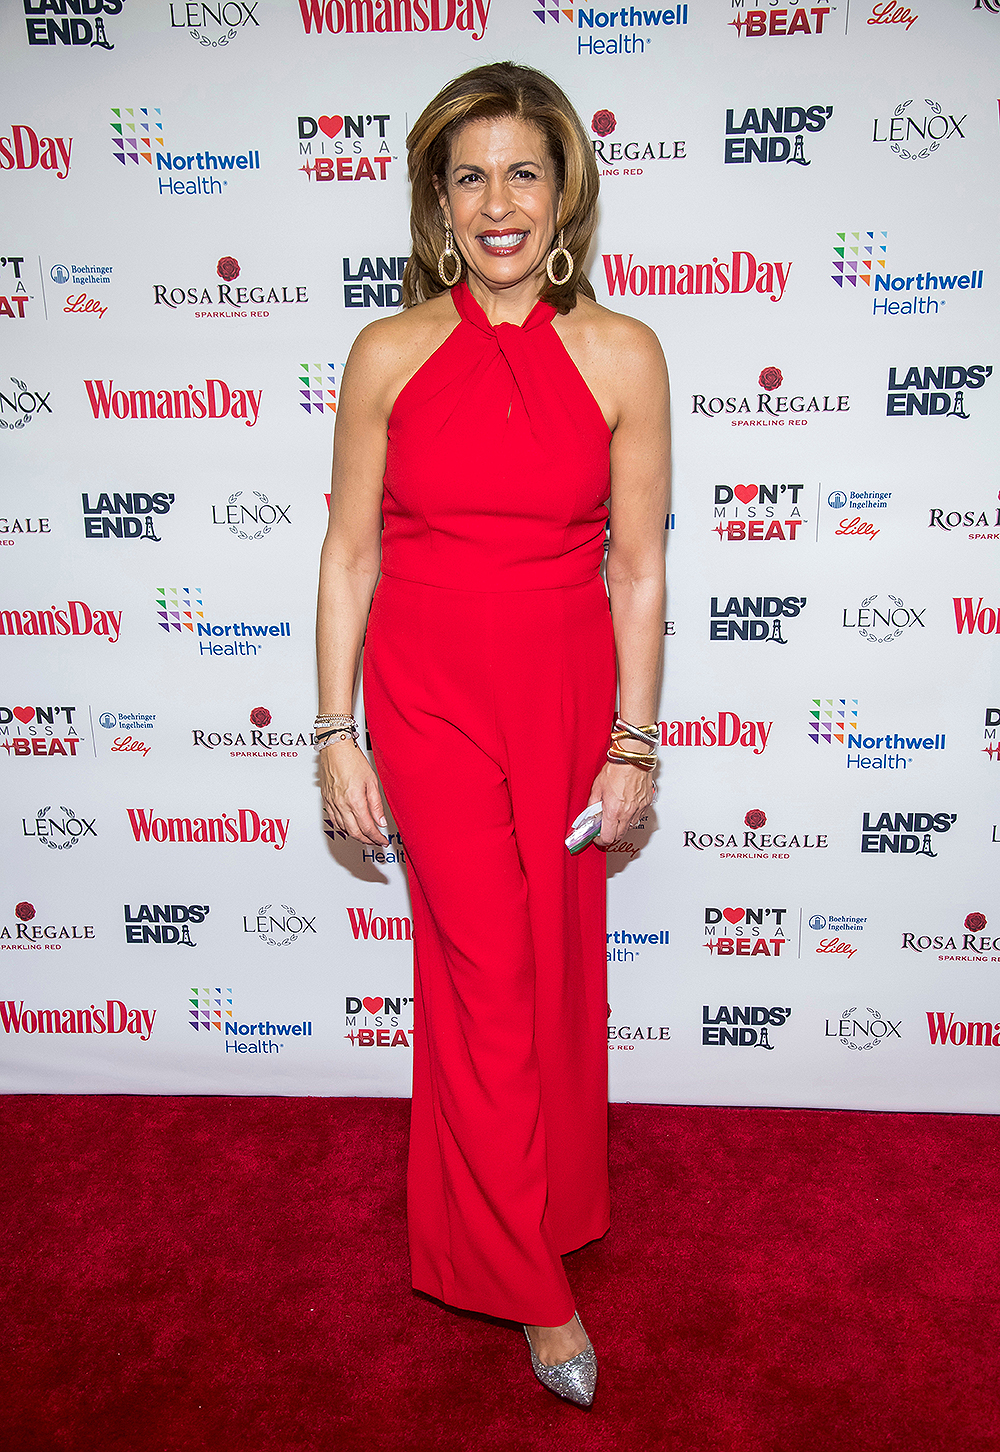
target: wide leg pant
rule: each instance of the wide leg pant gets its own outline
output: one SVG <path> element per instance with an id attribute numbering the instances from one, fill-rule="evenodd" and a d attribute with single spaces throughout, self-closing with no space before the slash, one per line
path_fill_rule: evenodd
<path id="1" fill-rule="evenodd" d="M 429 586 L 382 576 L 373 601 L 365 647 L 364 696 L 376 765 L 406 850 L 413 910 L 415 959 L 413 1092 L 408 1177 L 408 1225 L 414 1287 L 453 1305 L 532 1324 L 560 1325 L 572 1316 L 574 1304 L 560 1257 L 608 1229 L 605 859 L 594 847 L 573 858 L 562 843 L 570 822 L 584 806 L 604 758 L 615 698 L 614 645 L 607 594 L 599 576 L 584 585 L 537 591 L 482 593 Z"/>

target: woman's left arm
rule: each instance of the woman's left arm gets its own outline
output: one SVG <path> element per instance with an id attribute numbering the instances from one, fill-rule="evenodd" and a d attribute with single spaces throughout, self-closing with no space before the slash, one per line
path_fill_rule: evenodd
<path id="1" fill-rule="evenodd" d="M 664 551 L 670 465 L 669 386 L 662 350 L 654 332 L 634 320 L 618 317 L 615 323 L 625 331 L 624 346 L 615 347 L 616 391 L 621 402 L 611 446 L 610 540 L 606 571 L 618 666 L 620 716 L 631 724 L 642 725 L 655 721 L 664 631 L 665 589 Z M 590 801 L 602 800 L 602 830 L 597 843 L 607 846 L 620 839 L 653 799 L 651 773 L 630 765 L 608 762 L 595 780 Z"/>

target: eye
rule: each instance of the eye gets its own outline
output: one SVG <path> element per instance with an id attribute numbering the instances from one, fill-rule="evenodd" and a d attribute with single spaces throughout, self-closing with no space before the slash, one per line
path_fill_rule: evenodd
<path id="1" fill-rule="evenodd" d="M 471 183 L 478 183 L 481 179 L 480 174 L 473 172 L 469 172 L 459 175 L 456 179 L 456 185 L 461 186 Z"/>
<path id="2" fill-rule="evenodd" d="M 537 179 L 537 173 L 529 169 L 525 168 L 517 171 L 514 175 L 516 179 L 522 179 L 532 181 Z"/>

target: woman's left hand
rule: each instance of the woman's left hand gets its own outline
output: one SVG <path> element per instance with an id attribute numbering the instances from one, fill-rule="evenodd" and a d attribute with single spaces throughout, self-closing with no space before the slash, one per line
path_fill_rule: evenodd
<path id="1" fill-rule="evenodd" d="M 654 798 L 656 791 L 649 772 L 631 765 L 607 762 L 595 780 L 587 805 L 600 801 L 602 805 L 602 829 L 595 841 L 597 846 L 606 848 L 623 838 L 629 829 L 637 823 Z"/>

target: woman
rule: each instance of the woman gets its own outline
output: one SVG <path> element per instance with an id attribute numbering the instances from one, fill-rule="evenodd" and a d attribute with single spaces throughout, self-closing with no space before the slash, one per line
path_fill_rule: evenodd
<path id="1" fill-rule="evenodd" d="M 379 776 L 407 849 L 415 944 L 414 1071 L 408 1181 L 409 1234 L 414 1287 L 456 1306 L 524 1323 L 538 1379 L 567 1399 L 589 1406 L 597 1367 L 559 1258 L 608 1230 L 605 858 L 591 847 L 571 857 L 562 838 L 584 804 L 601 803 L 600 846 L 617 842 L 651 802 L 658 672 L 664 620 L 663 544 L 668 464 L 668 383 L 660 346 L 649 328 L 601 308 L 581 271 L 595 228 L 599 178 L 590 143 L 567 97 L 543 74 L 503 62 L 459 76 L 425 109 L 408 138 L 413 250 L 403 282 L 404 312 L 361 331 L 344 372 L 337 418 L 329 530 L 323 547 L 318 617 L 320 778 L 324 801 L 338 826 L 362 843 L 384 845 L 387 823 L 378 781 L 358 743 L 351 703 L 363 643 L 365 711 Z M 607 590 L 600 573 L 610 501 Z"/>

